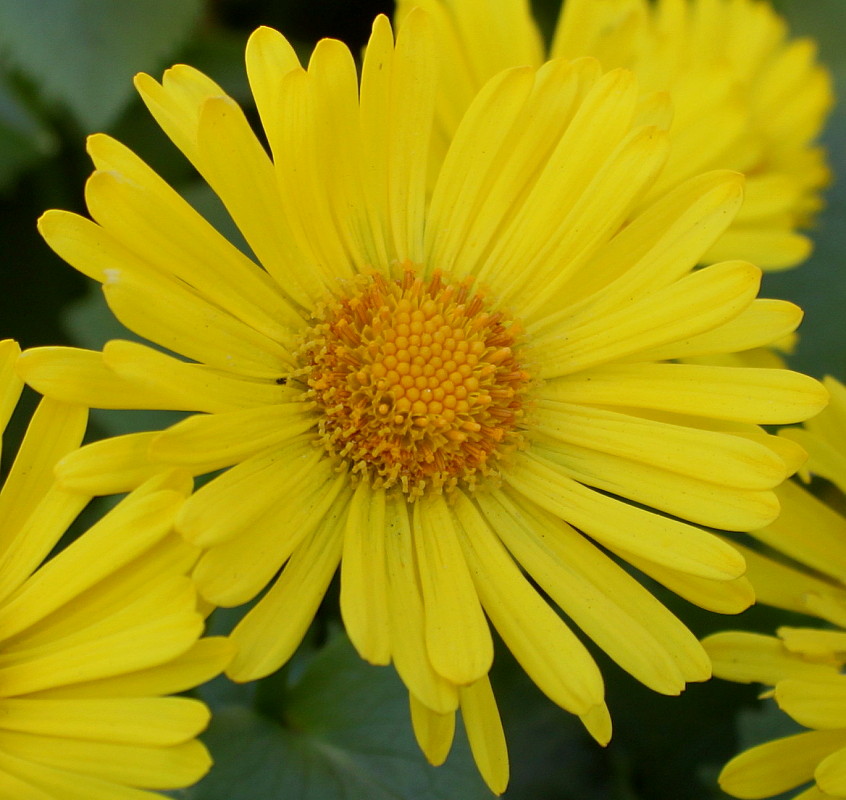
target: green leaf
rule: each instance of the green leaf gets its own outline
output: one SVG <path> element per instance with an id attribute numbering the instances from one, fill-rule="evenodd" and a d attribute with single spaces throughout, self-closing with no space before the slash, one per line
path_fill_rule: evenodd
<path id="1" fill-rule="evenodd" d="M 0 0 L 0 45 L 14 64 L 37 83 L 48 98 L 60 101 L 68 107 L 82 126 L 90 130 L 103 128 L 114 120 L 132 95 L 132 77 L 137 71 L 155 69 L 180 46 L 194 29 L 202 9 L 202 0 L 133 0 L 129 2 L 114 0 Z"/>
<path id="2" fill-rule="evenodd" d="M 8 189 L 19 174 L 30 165 L 53 154 L 57 145 L 55 137 L 20 101 L 16 94 L 6 81 L 0 78 L 0 192 Z"/>
<path id="3" fill-rule="evenodd" d="M 409 717 L 407 693 L 393 669 L 373 667 L 360 660 L 344 635 L 337 635 L 311 658 L 295 678 L 296 669 L 266 679 L 270 688 L 285 680 L 276 706 L 281 709 L 281 718 L 274 719 L 239 701 L 237 693 L 221 692 L 219 686 L 207 700 L 213 705 L 213 721 L 205 738 L 216 763 L 203 782 L 185 792 L 187 800 L 428 800 L 488 800 L 493 796 L 480 780 L 460 725 L 450 757 L 442 768 L 429 766 L 414 741 Z M 268 693 L 259 684 L 257 696 Z"/>

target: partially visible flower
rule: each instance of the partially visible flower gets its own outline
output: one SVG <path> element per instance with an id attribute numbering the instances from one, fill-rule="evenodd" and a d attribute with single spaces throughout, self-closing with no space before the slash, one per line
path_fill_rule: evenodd
<path id="1" fill-rule="evenodd" d="M 461 709 L 477 763 L 492 789 L 502 792 L 509 777 L 504 740 L 488 678 L 493 656 L 492 623 L 537 686 L 605 743 L 612 733 L 599 667 L 536 585 L 621 666 L 655 691 L 674 694 L 711 671 L 697 638 L 608 553 L 706 608 L 737 613 L 753 600 L 738 553 L 699 525 L 739 530 L 759 528 L 779 513 L 772 489 L 797 468 L 802 449 L 755 427 L 804 420 L 826 404 L 826 392 L 816 381 L 787 370 L 678 364 L 675 359 L 763 346 L 795 330 L 802 313 L 790 303 L 756 299 L 761 271 L 737 260 L 695 269 L 703 253 L 728 224 L 741 202 L 742 178 L 724 170 L 695 177 L 648 205 L 643 202 L 667 157 L 667 136 L 660 126 L 642 124 L 636 80 L 628 70 L 603 71 L 593 58 L 512 69 L 495 76 L 469 105 L 430 193 L 426 179 L 440 45 L 425 11 L 409 14 L 395 41 L 387 18 L 377 18 L 358 82 L 353 55 L 338 41 L 319 42 L 305 71 L 281 34 L 260 28 L 247 44 L 248 73 L 272 157 L 267 156 L 239 107 L 208 78 L 184 65 L 136 83 L 157 120 L 218 194 L 262 266 L 231 245 L 133 153 L 105 135 L 88 140 L 96 168 L 85 190 L 93 221 L 62 211 L 47 212 L 39 226 L 50 245 L 76 267 L 102 283 L 110 307 L 126 326 L 185 360 L 138 343 L 111 341 L 102 353 L 58 348 L 29 351 L 20 361 L 28 381 L 47 394 L 96 406 L 166 408 L 196 412 L 175 427 L 94 443 L 62 460 L 58 470 L 64 485 L 98 492 L 121 491 L 151 470 L 182 466 L 197 474 L 223 470 L 186 501 L 175 524 L 187 539 L 205 550 L 192 575 L 206 600 L 233 607 L 261 596 L 231 634 L 239 648 L 228 674 L 238 681 L 254 680 L 278 669 L 297 648 L 339 564 L 341 615 L 354 646 L 370 663 L 394 665 L 410 691 L 414 729 L 430 761 L 442 761 L 450 747 L 456 709 Z"/>
<path id="2" fill-rule="evenodd" d="M 202 638 L 203 618 L 197 613 L 195 593 L 187 574 L 199 553 L 173 533 L 173 519 L 190 488 L 190 481 L 173 473 L 147 483 L 129 496 L 69 546 L 42 564 L 90 497 L 56 486 L 53 476 L 54 463 L 80 445 L 88 414 L 83 407 L 46 399 L 39 405 L 0 494 L 0 797 L 18 800 L 164 800 L 162 795 L 147 790 L 180 788 L 196 782 L 211 763 L 205 747 L 195 738 L 207 725 L 209 712 L 199 700 L 167 696 L 193 687 L 221 672 L 231 654 L 228 641 Z M 5 427 L 23 385 L 13 372 L 19 351 L 15 342 L 0 341 L 0 430 Z"/>
<path id="3" fill-rule="evenodd" d="M 791 480 L 778 490 L 783 512 L 774 523 L 753 534 L 770 548 L 773 558 L 745 549 L 749 576 L 760 602 L 814 616 L 830 624 L 825 628 L 779 628 L 778 638 L 745 632 L 725 632 L 708 637 L 702 642 L 713 660 L 715 676 L 742 682 L 758 682 L 775 688 L 769 693 L 785 713 L 810 730 L 754 747 L 731 760 L 720 775 L 722 789 L 738 798 L 767 798 L 812 782 L 813 786 L 795 796 L 804 800 L 846 797 L 846 677 L 841 670 L 846 663 L 846 515 L 846 387 L 830 377 L 826 382 L 832 398 L 831 405 L 801 429 L 787 429 L 783 434 L 802 443 L 809 451 L 808 471 L 831 481 L 839 489 L 832 489 L 831 505 L 823 502 Z"/>
<path id="4" fill-rule="evenodd" d="M 647 200 L 707 169 L 731 168 L 747 176 L 746 201 L 729 229 L 703 257 L 703 262 L 740 257 L 772 270 L 792 266 L 807 258 L 812 243 L 800 230 L 810 225 L 821 204 L 821 190 L 830 181 L 824 153 L 815 143 L 832 103 L 831 78 L 816 61 L 816 47 L 809 38 L 789 39 L 786 23 L 764 0 L 565 0 L 548 57 L 597 57 L 606 69 L 624 67 L 634 70 L 646 95 L 642 100 L 644 111 L 654 111 L 655 99 L 647 93 L 669 91 L 673 101 L 672 154 Z M 486 0 L 398 0 L 397 15 L 400 20 L 414 6 L 426 7 L 442 27 L 442 79 L 439 86 L 438 119 L 433 148 L 443 155 L 463 113 L 482 83 L 502 68 L 525 64 L 540 65 L 545 57 L 541 36 L 532 18 L 528 0 L 506 0 L 493 6 Z"/>

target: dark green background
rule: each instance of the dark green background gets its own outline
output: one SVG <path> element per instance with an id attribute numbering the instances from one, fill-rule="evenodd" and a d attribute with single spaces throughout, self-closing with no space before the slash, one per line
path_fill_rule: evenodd
<path id="1" fill-rule="evenodd" d="M 243 46 L 250 31 L 261 23 L 278 27 L 306 54 L 319 36 L 341 37 L 357 51 L 366 39 L 375 12 L 391 12 L 390 3 L 275 0 L 0 0 L 0 338 L 15 337 L 24 346 L 70 343 L 96 347 L 119 331 L 87 280 L 56 258 L 36 234 L 35 219 L 50 206 L 83 211 L 82 192 L 90 166 L 84 151 L 85 134 L 105 129 L 131 146 L 214 220 L 222 219 L 213 197 L 147 116 L 132 92 L 131 75 L 143 70 L 158 76 L 163 68 L 180 60 L 205 70 L 246 106 L 250 102 L 243 70 Z M 491 797 L 476 775 L 462 732 L 446 767 L 428 768 L 411 737 L 405 692 L 391 670 L 368 667 L 357 658 L 339 631 L 336 597 L 331 592 L 314 627 L 294 661 L 284 671 L 258 684 L 236 687 L 220 678 L 201 692 L 216 710 L 207 740 L 218 762 L 210 776 L 196 787 L 173 795 L 196 800 L 469 800 Z M 789 721 L 769 704 L 757 706 L 754 689 L 718 682 L 691 686 L 681 698 L 665 698 L 647 691 L 597 653 L 606 678 L 616 735 L 604 751 L 587 738 L 577 721 L 545 700 L 500 647 L 493 676 L 507 732 L 512 762 L 512 781 L 505 797 L 515 800 L 705 800 L 722 797 L 713 782 L 720 765 L 739 748 L 791 729 Z M 807 311 L 793 366 L 817 376 L 830 373 L 846 380 L 846 180 L 834 183 L 815 234 L 815 256 L 798 270 L 766 276 L 763 294 L 795 300 Z M 814 35 L 842 96 L 846 91 L 846 0 L 783 0 L 777 3 L 797 33 Z M 699 635 L 731 625 L 771 632 L 785 617 L 759 607 L 730 621 L 694 608 L 655 589 Z M 838 106 L 824 136 L 835 174 L 846 176 L 846 112 Z M 93 436 L 146 427 L 150 415 L 98 414 Z M 35 399 L 29 395 L 7 437 L 14 442 Z M 536 2 L 538 16 L 549 27 L 557 10 L 557 1 Z M 222 630 L 233 623 L 233 614 L 222 614 L 213 623 Z"/>

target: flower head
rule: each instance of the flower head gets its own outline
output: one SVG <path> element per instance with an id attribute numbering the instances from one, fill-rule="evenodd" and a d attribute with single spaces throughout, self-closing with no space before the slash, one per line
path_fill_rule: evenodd
<path id="1" fill-rule="evenodd" d="M 86 424 L 86 409 L 45 398 L 35 414 L 0 495 L 0 795 L 65 800 L 101 797 L 152 800 L 162 796 L 144 790 L 181 788 L 201 778 L 211 764 L 207 751 L 195 738 L 207 725 L 209 712 L 198 700 L 164 696 L 189 689 L 219 673 L 230 656 L 228 642 L 218 639 L 197 640 L 204 628 L 188 573 L 198 552 L 173 533 L 173 517 L 186 492 L 185 478 L 165 475 L 140 487 L 68 547 L 41 564 L 90 497 L 57 487 L 52 476 L 56 461 L 79 446 Z M 0 341 L 0 423 L 4 428 L 23 386 L 13 371 L 20 350 L 13 341 Z"/>
<path id="2" fill-rule="evenodd" d="M 830 506 L 791 481 L 778 490 L 784 511 L 777 521 L 754 535 L 769 547 L 773 558 L 746 550 L 750 577 L 762 602 L 820 618 L 829 624 L 827 628 L 780 627 L 775 637 L 743 632 L 730 632 L 713 635 L 703 642 L 713 661 L 715 675 L 735 681 L 758 682 L 775 688 L 768 694 L 793 719 L 810 730 L 754 747 L 729 761 L 719 779 L 724 790 L 739 798 L 766 798 L 812 782 L 816 785 L 796 798 L 846 797 L 846 677 L 841 670 L 846 662 L 846 518 L 843 514 L 846 489 L 846 387 L 830 377 L 826 382 L 832 397 L 831 405 L 801 429 L 786 429 L 783 434 L 807 447 L 810 457 L 807 470 L 830 481 L 837 487 Z"/>
<path id="3" fill-rule="evenodd" d="M 634 215 L 667 158 L 667 135 L 642 121 L 635 79 L 623 69 L 604 74 L 593 59 L 506 70 L 484 86 L 460 124 L 430 195 L 427 185 L 429 135 L 434 119 L 438 46 L 427 14 L 410 14 L 395 41 L 387 18 L 376 19 L 358 83 L 352 55 L 337 41 L 319 42 L 305 71 L 280 33 L 260 28 L 249 41 L 246 65 L 272 155 L 266 154 L 237 106 L 211 80 L 184 66 L 167 72 L 161 85 L 142 75 L 137 86 L 160 124 L 213 187 L 246 237 L 256 261 L 232 247 L 132 153 L 103 135 L 88 142 L 97 168 L 86 189 L 93 222 L 65 212 L 47 212 L 39 226 L 50 245 L 76 267 L 103 282 L 108 303 L 123 324 L 188 360 L 118 340 L 99 353 L 62 349 L 30 350 L 20 369 L 39 390 L 99 406 L 173 408 L 197 412 L 172 428 L 98 442 L 63 460 L 58 472 L 65 486 L 119 492 L 166 464 L 200 473 L 225 469 L 186 501 L 175 524 L 203 553 L 193 574 L 200 591 L 213 604 L 235 606 L 266 592 L 231 634 L 240 649 L 228 673 L 237 680 L 255 679 L 276 670 L 296 650 L 340 562 L 342 617 L 355 647 L 372 664 L 393 663 L 409 689 L 415 731 L 430 760 L 439 763 L 450 748 L 455 710 L 462 710 L 477 761 L 491 788 L 502 791 L 508 775 L 502 732 L 487 677 L 494 654 L 489 620 L 537 685 L 606 743 L 611 733 L 599 670 L 581 642 L 525 574 L 626 669 L 656 691 L 672 694 L 710 674 L 708 659 L 695 637 L 616 562 L 622 559 L 705 607 L 738 612 L 751 602 L 742 556 L 696 524 L 744 530 L 767 524 L 779 511 L 772 489 L 801 463 L 800 449 L 755 427 L 808 418 L 826 402 L 816 381 L 787 371 L 674 364 L 676 357 L 757 347 L 795 329 L 801 313 L 787 302 L 756 300 L 760 271 L 741 261 L 694 269 L 741 202 L 741 178 L 726 171 L 697 176 Z"/>
<path id="4" fill-rule="evenodd" d="M 755 0 L 565 0 L 548 56 L 574 58 L 589 56 L 598 58 L 606 69 L 622 67 L 634 70 L 645 93 L 644 106 L 655 103 L 649 92 L 669 92 L 673 101 L 673 151 L 646 201 L 701 171 L 717 168 L 737 169 L 747 176 L 746 201 L 731 226 L 704 256 L 704 261 L 743 257 L 772 270 L 792 266 L 808 257 L 811 241 L 799 230 L 808 226 L 821 204 L 820 193 L 830 178 L 823 151 L 815 143 L 832 103 L 831 77 L 816 61 L 815 44 L 809 39 L 789 39 L 786 25 L 767 1 Z M 444 153 L 463 113 L 482 83 L 503 68 L 525 64 L 540 65 L 545 57 L 541 38 L 526 0 L 511 0 L 498 6 L 494 15 L 485 0 L 398 0 L 398 19 L 415 6 L 425 6 L 442 27 L 442 68 L 434 146 L 436 154 Z"/>

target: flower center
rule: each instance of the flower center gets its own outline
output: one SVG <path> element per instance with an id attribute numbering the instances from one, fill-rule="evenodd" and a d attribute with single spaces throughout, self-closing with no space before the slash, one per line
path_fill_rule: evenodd
<path id="1" fill-rule="evenodd" d="M 437 271 L 428 283 L 419 278 L 413 268 L 406 267 L 400 280 L 390 280 L 376 273 L 356 292 L 326 308 L 309 333 L 302 351 L 309 397 L 320 409 L 319 435 L 328 452 L 350 463 L 353 474 L 369 481 L 374 488 L 398 485 L 411 501 L 428 491 L 453 490 L 460 483 L 472 490 L 479 476 L 496 475 L 500 458 L 521 443 L 520 425 L 530 376 L 519 364 L 518 324 L 488 307 L 482 293 L 471 293 L 472 279 L 450 284 Z"/>

